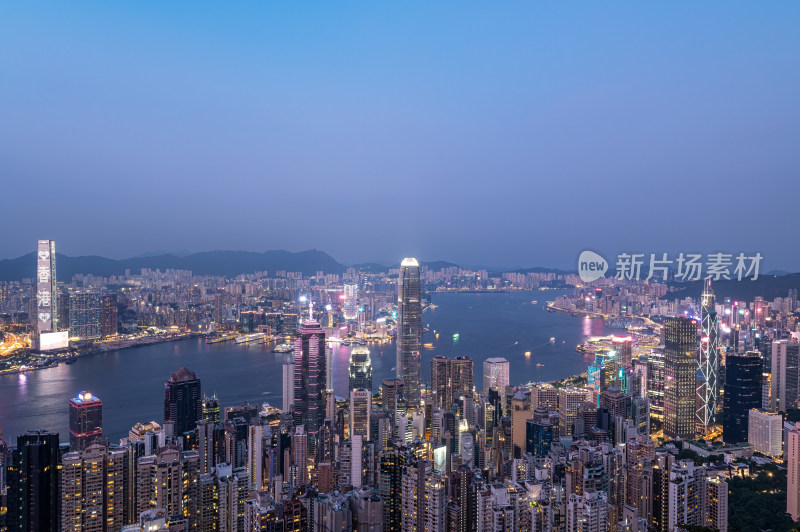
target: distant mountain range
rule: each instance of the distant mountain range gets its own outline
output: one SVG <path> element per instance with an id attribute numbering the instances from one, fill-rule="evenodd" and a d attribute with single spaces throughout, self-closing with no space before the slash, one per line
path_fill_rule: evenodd
<path id="1" fill-rule="evenodd" d="M 190 270 L 197 275 L 213 275 L 229 277 L 261 271 L 275 272 L 279 270 L 301 272 L 305 275 L 313 275 L 318 271 L 341 274 L 348 268 L 323 251 L 314 249 L 300 252 L 277 250 L 261 252 L 237 251 L 214 251 L 177 255 L 172 253 L 152 254 L 118 260 L 97 256 L 71 257 L 57 253 L 57 272 L 60 280 L 69 281 L 76 274 L 92 274 L 105 277 L 124 274 L 127 269 L 136 274 L 143 268 L 166 270 L 171 269 Z M 728 297 L 741 300 L 750 300 L 759 295 L 768 300 L 786 296 L 789 289 L 800 289 L 800 273 L 785 274 L 776 271 L 761 275 L 757 281 L 718 281 L 713 286 L 718 298 Z M 34 276 L 35 254 L 31 253 L 17 258 L 0 260 L 0 281 L 16 281 Z M 679 290 L 669 293 L 668 298 L 698 297 L 702 290 L 702 281 L 671 284 Z M 372 262 L 351 265 L 356 269 L 377 273 L 400 267 L 399 263 L 391 265 Z M 512 270 L 519 273 L 548 273 L 567 274 L 575 272 L 549 268 L 534 267 Z M 420 261 L 421 266 L 436 270 L 460 265 L 445 261 Z"/>
<path id="2" fill-rule="evenodd" d="M 319 271 L 330 273 L 343 273 L 347 267 L 338 262 L 325 252 L 317 250 L 311 250 L 295 253 L 282 250 L 260 252 L 242 251 L 216 251 L 195 253 L 185 256 L 166 254 L 117 260 L 96 256 L 72 257 L 60 254 L 56 254 L 57 276 L 63 280 L 69 280 L 76 274 L 92 274 L 100 276 L 123 275 L 127 268 L 136 274 L 143 268 L 166 270 L 171 269 L 190 270 L 197 275 L 215 275 L 231 277 L 265 270 L 272 272 L 279 270 L 301 272 L 306 275 L 312 275 Z M 34 276 L 35 254 L 31 253 L 15 259 L 0 260 L 0 281 L 15 281 Z"/>

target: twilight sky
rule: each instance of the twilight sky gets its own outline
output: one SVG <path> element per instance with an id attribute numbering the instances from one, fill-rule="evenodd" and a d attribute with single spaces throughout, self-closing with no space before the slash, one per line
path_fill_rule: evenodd
<path id="1" fill-rule="evenodd" d="M 408 2 L 254 2 L 250 3 L 144 2 L 18 2 L 5 5 L 0 21 L 0 189 L 1 259 L 31 252 L 36 238 L 54 238 L 61 253 L 126 257 L 156 250 L 269 249 L 323 249 L 345 264 L 363 261 L 398 262 L 404 255 L 482 265 L 573 267 L 579 251 L 588 247 L 610 256 L 618 252 L 762 252 L 765 268 L 800 271 L 798 204 L 800 177 L 800 2 L 505 2 Z"/>

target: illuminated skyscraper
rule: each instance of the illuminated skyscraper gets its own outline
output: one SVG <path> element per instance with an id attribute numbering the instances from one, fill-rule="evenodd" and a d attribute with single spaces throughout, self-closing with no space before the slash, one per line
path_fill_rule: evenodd
<path id="1" fill-rule="evenodd" d="M 299 335 L 295 341 L 294 348 L 294 400 L 293 417 L 295 426 L 304 426 L 308 439 L 308 455 L 314 459 L 317 447 L 319 431 L 325 418 L 326 381 L 327 379 L 325 333 L 318 322 L 309 317 L 298 330 Z"/>
<path id="2" fill-rule="evenodd" d="M 360 435 L 367 441 L 370 435 L 370 418 L 372 402 L 372 395 L 370 391 L 366 390 L 354 390 L 350 392 L 350 435 Z"/>
<path id="3" fill-rule="evenodd" d="M 402 261 L 398 285 L 397 354 L 397 376 L 404 381 L 406 398 L 410 404 L 418 405 L 420 401 L 421 357 L 422 328 L 421 315 L 421 291 L 419 265 L 415 258 L 406 258 Z"/>
<path id="4" fill-rule="evenodd" d="M 358 389 L 372 391 L 372 369 L 369 349 L 360 345 L 351 349 L 349 365 L 349 391 L 360 390 Z"/>
<path id="5" fill-rule="evenodd" d="M 697 337 L 697 321 L 679 316 L 665 319 L 665 355 L 664 412 L 664 435 L 673 438 L 689 439 L 695 437 L 695 407 L 698 346 Z"/>
<path id="6" fill-rule="evenodd" d="M 173 432 L 175 436 L 194 430 L 198 421 L 204 417 L 202 406 L 201 383 L 192 370 L 182 367 L 171 376 L 165 383 L 164 416 L 164 421 L 174 423 Z"/>
<path id="7" fill-rule="evenodd" d="M 358 316 L 358 285 L 354 284 L 345 284 L 344 287 L 343 315 L 346 320 L 355 320 Z"/>
<path id="8" fill-rule="evenodd" d="M 435 356 L 431 362 L 431 391 L 434 401 L 434 406 L 442 407 L 448 409 L 463 396 L 470 396 L 473 392 L 473 371 L 474 365 L 472 359 L 468 357 L 459 357 L 452 359 L 441 356 Z"/>
<path id="9" fill-rule="evenodd" d="M 506 387 L 509 385 L 510 374 L 510 366 L 509 361 L 501 357 L 493 357 L 485 360 L 483 364 L 483 391 L 487 394 L 490 388 L 494 388 L 498 390 L 502 396 Z"/>
<path id="10" fill-rule="evenodd" d="M 294 390 L 295 368 L 294 363 L 287 359 L 282 366 L 282 411 L 285 413 L 292 413 L 294 406 Z"/>
<path id="11" fill-rule="evenodd" d="M 81 451 L 88 447 L 92 442 L 102 437 L 102 401 L 88 392 L 82 391 L 74 398 L 69 401 L 70 421 L 70 449 L 73 451 Z"/>
<path id="12" fill-rule="evenodd" d="M 60 486 L 61 508 L 61 525 L 59 530 L 79 532 L 90 531 L 119 530 L 124 523 L 125 478 L 129 476 L 127 453 L 128 449 L 124 447 L 109 447 L 103 444 L 95 443 L 83 450 L 64 454 L 61 461 Z"/>
<path id="13" fill-rule="evenodd" d="M 76 340 L 86 340 L 99 339 L 101 336 L 101 303 L 100 296 L 97 292 L 89 291 L 79 291 L 70 293 L 69 298 L 69 309 L 70 321 L 69 338 Z"/>
<path id="14" fill-rule="evenodd" d="M 102 297 L 101 308 L 101 337 L 106 338 L 117 334 L 117 294 L 107 294 Z"/>
<path id="15" fill-rule="evenodd" d="M 220 412 L 220 404 L 218 399 L 215 395 L 211 397 L 204 397 L 202 403 L 203 419 L 210 421 L 213 424 L 219 424 L 221 419 Z"/>
<path id="16" fill-rule="evenodd" d="M 37 245 L 36 297 L 37 301 L 37 330 L 38 334 L 58 331 L 58 318 L 55 241 L 51 240 L 38 240 Z"/>
<path id="17" fill-rule="evenodd" d="M 718 342 L 719 322 L 715 308 L 715 299 L 710 280 L 707 280 L 701 299 L 701 328 L 702 328 L 698 361 L 699 365 L 699 375 L 701 383 L 696 386 L 696 393 L 698 397 L 696 415 L 699 424 L 703 426 L 706 434 L 712 431 L 715 423 L 719 396 L 719 377 L 720 359 Z"/>

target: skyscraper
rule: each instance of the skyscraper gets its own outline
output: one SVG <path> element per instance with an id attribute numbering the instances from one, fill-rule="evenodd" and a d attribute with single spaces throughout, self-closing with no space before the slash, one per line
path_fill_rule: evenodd
<path id="1" fill-rule="evenodd" d="M 786 512 L 789 513 L 794 521 L 800 521 L 800 427 L 796 427 L 788 432 L 786 444 L 787 482 L 787 508 Z"/>
<path id="2" fill-rule="evenodd" d="M 178 436 L 186 432 L 194 430 L 198 420 L 203 419 L 201 383 L 192 370 L 182 367 L 171 376 L 165 383 L 164 414 L 164 421 L 174 423 L 173 434 Z"/>
<path id="3" fill-rule="evenodd" d="M 765 412 L 753 407 L 748 414 L 748 437 L 747 441 L 752 445 L 754 450 L 769 456 L 776 457 L 781 457 L 783 450 L 782 446 L 783 440 L 783 416 L 778 413 Z"/>
<path id="4" fill-rule="evenodd" d="M 211 397 L 204 397 L 202 403 L 202 410 L 203 414 L 202 418 L 211 422 L 213 424 L 219 424 L 221 419 L 220 412 L 220 403 L 215 394 Z"/>
<path id="5" fill-rule="evenodd" d="M 107 294 L 102 297 L 101 308 L 101 337 L 106 338 L 117 334 L 117 294 Z"/>
<path id="6" fill-rule="evenodd" d="M 294 363 L 290 360 L 288 360 L 283 363 L 282 368 L 282 411 L 285 413 L 290 413 L 293 411 L 294 403 L 294 376 L 295 368 Z"/>
<path id="7" fill-rule="evenodd" d="M 397 357 L 397 376 L 404 381 L 406 397 L 409 404 L 418 405 L 420 401 L 421 357 L 422 328 L 421 315 L 421 291 L 419 265 L 415 258 L 406 258 L 402 261 L 398 285 Z"/>
<path id="8" fill-rule="evenodd" d="M 485 360 L 483 364 L 483 391 L 487 393 L 491 387 L 498 390 L 502 396 L 506 387 L 509 385 L 510 364 L 505 358 L 499 357 L 493 357 Z"/>
<path id="9" fill-rule="evenodd" d="M 9 531 L 21 531 L 58 530 L 59 514 L 59 450 L 59 434 L 42 431 L 31 431 L 17 437 L 17 447 L 12 456 L 12 461 L 8 470 L 8 480 L 9 484 L 8 495 L 7 526 Z"/>
<path id="10" fill-rule="evenodd" d="M 699 366 L 699 376 L 703 384 L 695 387 L 698 397 L 696 413 L 697 419 L 706 434 L 712 432 L 716 419 L 716 413 L 719 396 L 719 377 L 720 359 L 718 342 L 719 322 L 715 309 L 715 299 L 710 280 L 707 280 L 701 299 L 701 336 L 698 362 Z"/>
<path id="11" fill-rule="evenodd" d="M 102 437 L 102 401 L 88 392 L 83 391 L 69 401 L 70 423 L 69 431 L 70 433 L 70 449 L 73 451 L 81 451 L 88 447 L 92 442 Z"/>
<path id="12" fill-rule="evenodd" d="M 664 435 L 673 438 L 693 438 L 695 434 L 695 407 L 697 364 L 697 322 L 692 319 L 680 317 L 671 317 L 666 319 L 664 324 L 665 340 L 664 427 Z"/>
<path id="13" fill-rule="evenodd" d="M 349 363 L 349 391 L 359 390 L 367 390 L 372 392 L 372 369 L 369 349 L 362 346 L 352 347 Z"/>
<path id="14" fill-rule="evenodd" d="M 38 334 L 58 331 L 58 315 L 56 273 L 56 265 L 55 242 L 51 240 L 38 240 L 37 245 L 36 298 L 37 302 L 37 330 Z"/>
<path id="15" fill-rule="evenodd" d="M 325 418 L 326 406 L 326 383 L 327 379 L 325 333 L 318 322 L 309 317 L 298 330 L 299 335 L 295 341 L 294 348 L 294 400 L 293 417 L 295 426 L 303 425 L 308 438 L 308 456 L 315 457 L 317 447 L 319 431 Z"/>
<path id="16" fill-rule="evenodd" d="M 726 361 L 726 380 L 724 389 L 725 397 L 723 408 L 723 440 L 727 443 L 735 443 L 748 441 L 748 422 L 750 409 L 757 409 L 761 407 L 762 399 L 762 384 L 763 362 L 759 352 L 748 352 L 746 353 L 728 353 Z"/>
<path id="17" fill-rule="evenodd" d="M 61 531 L 70 531 L 79 532 L 92 530 L 101 531 L 119 530 L 124 524 L 125 478 L 131 474 L 128 468 L 128 449 L 124 447 L 109 447 L 103 444 L 95 443 L 81 451 L 70 452 L 63 455 L 60 476 L 61 510 Z"/>
<path id="18" fill-rule="evenodd" d="M 786 340 L 777 340 L 772 343 L 771 369 L 772 381 L 772 393 L 770 399 L 770 409 L 774 411 L 784 411 L 795 406 L 797 403 L 800 386 L 798 379 L 798 370 L 800 366 L 800 344 L 792 343 Z"/>
<path id="19" fill-rule="evenodd" d="M 70 321 L 69 338 L 77 340 L 86 340 L 97 339 L 101 337 L 101 303 L 99 293 L 92 291 L 79 291 L 70 293 L 69 298 L 69 311 Z"/>
<path id="20" fill-rule="evenodd" d="M 370 432 L 371 396 L 371 392 L 367 390 L 354 390 L 350 392 L 350 430 L 351 440 L 353 435 L 361 435 L 365 440 L 369 440 Z"/>
<path id="21" fill-rule="evenodd" d="M 431 391 L 434 401 L 434 406 L 442 407 L 448 409 L 460 398 L 473 393 L 473 369 L 474 365 L 472 359 L 468 357 L 459 357 L 452 359 L 441 356 L 435 356 L 431 362 Z"/>

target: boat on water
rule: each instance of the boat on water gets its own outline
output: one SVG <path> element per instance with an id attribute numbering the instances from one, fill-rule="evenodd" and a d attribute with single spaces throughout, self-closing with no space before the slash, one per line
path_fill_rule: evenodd
<path id="1" fill-rule="evenodd" d="M 434 348 L 433 343 L 426 343 L 422 346 L 426 349 L 432 349 Z"/>
<path id="2" fill-rule="evenodd" d="M 533 300 L 532 299 L 531 304 L 535 305 L 539 303 L 538 302 L 537 300 Z"/>
<path id="3" fill-rule="evenodd" d="M 285 344 L 280 344 L 275 346 L 272 350 L 272 352 L 277 353 L 287 353 L 292 351 L 293 349 L 292 345 L 287 343 L 283 343 Z"/>
<path id="4" fill-rule="evenodd" d="M 529 351 L 526 351 L 524 354 L 525 357 L 528 358 L 533 354 Z"/>
<path id="5" fill-rule="evenodd" d="M 556 339 L 555 337 L 551 337 L 550 339 L 550 343 L 553 344 L 555 343 Z"/>
<path id="6" fill-rule="evenodd" d="M 538 363 L 537 362 L 536 367 L 544 367 L 544 364 L 540 363 Z"/>
<path id="7" fill-rule="evenodd" d="M 65 363 L 69 365 L 70 364 L 72 364 L 77 361 L 77 357 L 73 356 L 65 360 Z"/>
<path id="8" fill-rule="evenodd" d="M 254 341 L 266 339 L 266 333 L 253 333 L 250 334 L 239 336 L 235 338 L 235 343 L 237 344 L 253 342 Z"/>
<path id="9" fill-rule="evenodd" d="M 452 337 L 454 342 L 458 341 L 460 337 L 460 334 L 458 333 L 454 333 Z"/>

